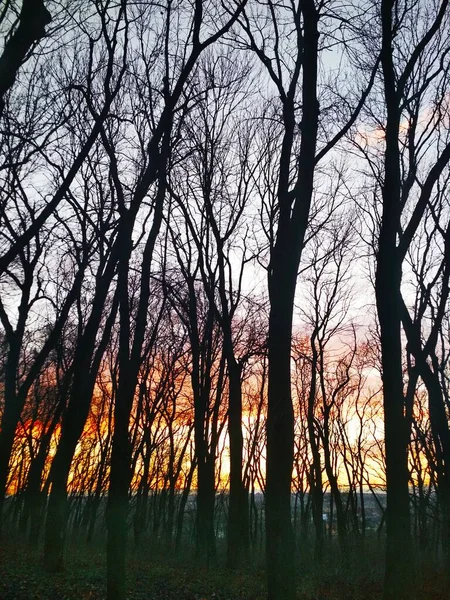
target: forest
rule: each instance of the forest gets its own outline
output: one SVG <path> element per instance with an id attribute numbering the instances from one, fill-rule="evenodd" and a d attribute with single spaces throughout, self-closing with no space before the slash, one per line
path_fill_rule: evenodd
<path id="1" fill-rule="evenodd" d="M 3 0 L 0 16 L 0 599 L 164 600 L 438 600 L 450 597 L 450 0 Z"/>

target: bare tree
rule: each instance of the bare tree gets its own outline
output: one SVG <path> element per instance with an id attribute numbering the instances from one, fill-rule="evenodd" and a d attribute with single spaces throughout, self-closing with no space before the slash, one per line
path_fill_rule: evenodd
<path id="1" fill-rule="evenodd" d="M 415 434 L 414 438 L 429 456 L 427 462 L 435 474 L 439 502 L 442 512 L 442 542 L 446 564 L 449 560 L 449 534 L 448 505 L 450 497 L 450 480 L 447 466 L 450 460 L 450 430 L 448 424 L 448 386 L 445 377 L 449 356 L 449 350 L 445 332 L 447 328 L 450 272 L 450 230 L 448 219 L 446 185 L 448 178 L 448 172 L 442 185 L 438 185 L 434 197 L 426 208 L 423 222 L 418 233 L 409 250 L 406 262 L 410 266 L 412 273 L 412 281 L 416 291 L 413 304 L 409 310 L 408 286 L 403 292 L 401 302 L 401 320 L 408 344 L 408 350 L 414 358 L 414 363 L 410 368 L 410 377 L 419 376 L 425 385 L 427 396 L 431 439 L 423 432 L 420 420 L 413 418 Z"/>
<path id="2" fill-rule="evenodd" d="M 365 156 L 369 161 L 376 199 L 380 196 L 381 211 L 376 206 L 374 219 L 377 224 L 375 290 L 380 333 L 385 423 L 387 493 L 387 530 L 385 599 L 411 597 L 414 577 L 410 527 L 408 452 L 411 417 L 407 397 L 412 397 L 411 386 L 404 386 L 401 329 L 402 312 L 401 297 L 402 270 L 406 254 L 422 220 L 426 208 L 450 158 L 450 147 L 443 133 L 442 109 L 448 78 L 448 66 L 446 60 L 448 52 L 448 1 L 430 6 L 422 1 L 415 5 L 397 0 L 384 0 L 376 13 L 381 33 L 381 67 L 382 73 L 381 106 L 377 95 L 370 104 L 370 119 L 376 115 L 372 130 L 364 131 L 360 140 Z M 369 32 L 367 39 L 372 54 L 377 45 Z"/>
<path id="3" fill-rule="evenodd" d="M 331 44 L 337 44 L 333 33 L 339 29 L 343 36 L 338 43 L 345 55 L 346 30 L 342 26 L 346 19 L 337 6 L 317 4 L 312 0 L 291 3 L 285 7 L 269 0 L 251 5 L 239 21 L 243 32 L 242 46 L 256 54 L 264 66 L 280 105 L 273 118 L 279 121 L 279 162 L 277 171 L 276 194 L 270 214 L 268 281 L 270 307 L 268 345 L 269 375 L 267 433 L 266 534 L 269 599 L 291 600 L 295 595 L 295 551 L 291 520 L 291 490 L 294 444 L 294 420 L 290 382 L 292 321 L 297 275 L 307 232 L 317 166 L 351 128 L 358 116 L 373 82 L 375 68 L 369 78 L 368 88 L 352 102 L 348 100 L 353 94 L 349 91 L 347 100 L 332 92 L 333 86 L 324 84 L 319 73 L 320 55 Z M 330 119 L 332 108 L 321 112 L 323 102 L 335 109 L 339 116 L 332 126 Z M 321 138 L 326 122 L 329 126 L 325 139 Z"/>
<path id="4" fill-rule="evenodd" d="M 204 24 L 203 2 L 196 3 L 189 17 L 191 23 L 185 45 L 189 50 L 187 56 L 184 49 L 181 56 L 181 64 L 170 55 L 169 45 L 173 36 L 173 25 L 177 18 L 172 15 L 172 4 L 168 3 L 163 24 L 162 47 L 165 57 L 162 80 L 163 107 L 156 127 L 147 148 L 146 164 L 127 206 L 125 187 L 120 180 L 114 148 L 102 130 L 102 135 L 113 169 L 113 176 L 120 206 L 122 223 L 118 264 L 117 290 L 119 302 L 120 328 L 119 355 L 119 382 L 114 415 L 115 426 L 113 439 L 110 488 L 108 502 L 108 600 L 122 600 L 125 596 L 125 553 L 128 489 L 131 480 L 128 426 L 141 358 L 150 292 L 150 270 L 155 244 L 162 223 L 170 156 L 174 112 L 185 89 L 186 84 L 201 53 L 218 40 L 229 30 L 242 11 L 245 2 L 238 5 L 234 13 L 213 31 L 208 31 Z M 150 186 L 156 179 L 157 185 L 153 207 L 153 220 L 142 255 L 141 274 L 135 319 L 134 335 L 131 336 L 129 289 L 130 260 L 133 248 L 133 229 L 138 212 Z M 170 74 L 176 65 L 175 77 Z"/>
<path id="5" fill-rule="evenodd" d="M 228 430 L 230 449 L 230 474 L 227 561 L 228 567 L 235 568 L 248 548 L 248 504 L 242 476 L 243 462 L 242 410 L 242 370 L 248 357 L 248 347 L 240 357 L 236 341 L 238 330 L 235 324 L 242 300 L 244 269 L 249 260 L 246 248 L 248 232 L 242 229 L 243 216 L 252 188 L 252 167 L 250 163 L 251 141 L 251 129 L 244 128 L 242 114 L 247 97 L 246 82 L 250 72 L 249 67 L 241 64 L 238 57 L 229 53 L 222 56 L 211 54 L 203 61 L 199 81 L 213 82 L 188 119 L 185 127 L 187 143 L 186 153 L 189 157 L 174 174 L 172 192 L 177 208 L 186 220 L 188 230 L 198 253 L 199 269 L 205 291 L 223 335 L 223 350 L 227 365 L 228 393 Z M 236 129 L 243 132 L 235 135 Z M 234 266 L 239 260 L 239 267 Z"/>

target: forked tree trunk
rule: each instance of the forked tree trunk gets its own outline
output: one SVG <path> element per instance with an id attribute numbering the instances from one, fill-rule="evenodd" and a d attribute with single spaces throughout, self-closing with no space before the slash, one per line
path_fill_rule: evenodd
<path id="1" fill-rule="evenodd" d="M 302 138 L 298 161 L 298 176 L 294 191 L 290 187 L 294 133 L 297 127 L 294 101 L 297 82 L 291 84 L 283 106 L 284 135 L 281 149 L 278 191 L 279 218 L 275 244 L 271 252 L 268 284 L 270 305 L 268 343 L 268 392 L 266 494 L 266 550 L 269 600 L 295 600 L 295 547 L 291 519 L 291 490 L 294 453 L 294 417 L 291 393 L 291 357 L 292 325 L 296 284 L 313 192 L 319 110 L 317 95 L 318 14 L 313 0 L 305 0 L 301 7 L 303 19 L 302 34 L 302 46 L 299 50 L 302 71 Z"/>
<path id="2" fill-rule="evenodd" d="M 392 50 L 393 33 L 392 28 L 393 0 L 383 0 L 381 9 L 382 17 L 382 63 L 385 99 L 387 112 L 384 181 L 382 192 L 383 210 L 378 245 L 375 286 L 377 308 L 380 331 L 385 436 L 387 497 L 386 520 L 386 564 L 384 594 L 384 600 L 411 599 L 413 587 L 413 567 L 410 528 L 408 453 L 409 430 L 405 414 L 405 401 L 403 391 L 401 328 L 401 302 L 400 291 L 402 272 L 397 250 L 397 238 L 400 228 L 400 216 L 401 180 L 399 146 L 400 113 Z"/>

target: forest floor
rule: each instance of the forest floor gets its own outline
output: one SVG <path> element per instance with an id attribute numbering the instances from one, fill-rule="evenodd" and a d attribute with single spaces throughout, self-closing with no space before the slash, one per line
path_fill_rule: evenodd
<path id="1" fill-rule="evenodd" d="M 197 567 L 192 560 L 169 558 L 148 549 L 130 552 L 128 562 L 128 600 L 266 600 L 266 582 L 263 568 L 249 567 L 241 571 L 232 573 L 218 567 L 209 570 Z M 103 551 L 81 545 L 69 545 L 66 552 L 65 571 L 57 574 L 48 574 L 42 568 L 41 555 L 24 544 L 7 538 L 0 546 L 0 600 L 103 600 L 106 595 L 106 558 Z M 382 577 L 380 569 L 372 562 L 365 560 L 345 571 L 331 560 L 319 569 L 310 564 L 302 567 L 298 581 L 298 600 L 380 600 L 382 595 Z M 417 589 L 417 600 L 444 600 L 450 597 L 450 591 L 446 589 L 442 576 L 428 569 L 422 571 Z"/>

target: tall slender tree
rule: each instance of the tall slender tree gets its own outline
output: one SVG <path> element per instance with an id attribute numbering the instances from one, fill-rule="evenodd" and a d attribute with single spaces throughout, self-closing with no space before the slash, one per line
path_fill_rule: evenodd
<path id="1" fill-rule="evenodd" d="M 377 309 L 380 331 L 385 432 L 387 492 L 387 528 L 386 569 L 384 595 L 385 599 L 410 598 L 414 589 L 414 573 L 410 529 L 408 450 L 410 431 L 410 409 L 407 405 L 403 377 L 401 327 L 401 289 L 404 258 L 417 231 L 433 192 L 450 158 L 450 147 L 440 134 L 442 122 L 437 116 L 442 102 L 442 86 L 448 79 L 448 68 L 444 60 L 449 51 L 448 38 L 444 33 L 448 27 L 449 12 L 447 0 L 430 10 L 421 2 L 413 6 L 406 2 L 394 0 L 383 0 L 380 9 L 381 33 L 381 65 L 383 81 L 383 96 L 382 119 L 378 126 L 383 133 L 384 143 L 382 174 L 378 182 L 381 193 L 382 211 L 377 242 L 375 285 Z M 435 157 L 430 168 L 423 167 L 423 152 L 426 147 L 429 154 Z"/>
<path id="2" fill-rule="evenodd" d="M 320 139 L 319 130 L 327 116 L 321 109 L 319 66 L 321 53 L 329 43 L 335 44 L 335 40 L 327 37 L 334 30 L 333 22 L 342 24 L 344 15 L 336 8 L 332 10 L 312 0 L 291 3 L 286 7 L 268 0 L 247 10 L 239 21 L 247 41 L 242 41 L 244 47 L 255 53 L 265 68 L 280 103 L 280 114 L 276 114 L 281 124 L 276 192 L 271 213 L 268 283 L 270 308 L 268 342 L 268 387 L 266 517 L 266 546 L 269 599 L 292 600 L 295 596 L 295 551 L 291 520 L 291 493 L 294 445 L 294 417 L 291 393 L 291 344 L 294 303 L 298 271 L 308 228 L 317 166 L 351 128 L 358 116 L 373 82 L 376 68 L 372 70 L 367 88 L 354 101 L 354 105 L 338 96 L 328 99 L 340 116 L 336 125 L 332 126 L 325 140 Z M 321 29 L 322 21 L 328 26 Z"/>

